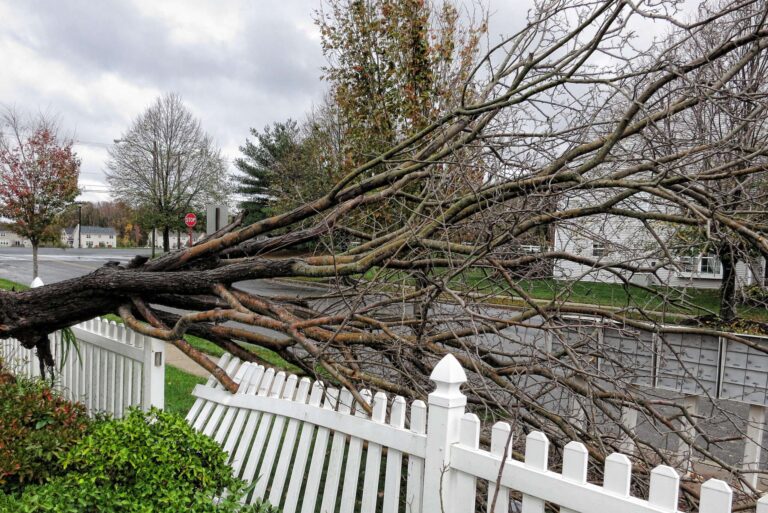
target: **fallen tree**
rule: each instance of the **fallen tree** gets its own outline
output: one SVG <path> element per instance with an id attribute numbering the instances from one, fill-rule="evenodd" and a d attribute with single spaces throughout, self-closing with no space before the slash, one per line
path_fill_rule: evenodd
<path id="1" fill-rule="evenodd" d="M 632 440 L 639 473 L 661 462 L 685 468 L 688 463 L 658 444 L 659 437 L 672 436 L 739 483 L 746 507 L 756 491 L 738 464 L 721 455 L 719 447 L 729 441 L 706 432 L 699 419 L 673 398 L 634 386 L 639 370 L 599 344 L 592 330 L 597 325 L 655 333 L 663 342 L 668 334 L 687 333 L 718 336 L 750 345 L 746 338 L 707 326 L 670 327 L 660 322 L 671 311 L 680 316 L 701 312 L 685 294 L 673 288 L 633 284 L 633 276 L 679 269 L 679 252 L 668 235 L 687 227 L 724 233 L 750 256 L 767 255 L 765 178 L 767 144 L 761 128 L 766 113 L 765 84 L 744 90 L 736 77 L 768 49 L 767 7 L 763 1 L 742 1 L 703 11 L 695 21 L 683 23 L 668 3 L 613 1 L 547 3 L 531 14 L 525 28 L 492 48 L 478 63 L 455 108 L 345 176 L 319 198 L 286 212 L 243 227 L 239 221 L 191 247 L 151 261 L 138 257 L 126 265 L 110 264 L 87 276 L 23 292 L 0 292 L 0 337 L 16 337 L 27 347 L 45 347 L 48 333 L 101 314 L 116 313 L 135 330 L 175 344 L 210 371 L 231 391 L 238 387 L 226 373 L 182 340 L 185 333 L 199 334 L 246 359 L 258 359 L 251 345 L 268 348 L 309 374 L 317 373 L 356 392 L 363 385 L 411 397 L 424 397 L 429 391 L 428 374 L 439 359 L 450 351 L 468 371 L 470 402 L 489 416 L 513 418 L 520 431 L 544 430 L 558 449 L 573 438 L 585 442 L 597 462 Z M 656 244 L 643 254 L 617 248 L 599 256 L 563 250 L 551 237 L 555 225 L 607 216 L 639 222 Z M 546 300 L 536 299 L 529 285 L 565 261 L 610 274 L 627 292 L 625 305 L 614 307 L 571 303 L 572 282 L 564 281 Z M 258 296 L 236 285 L 239 281 L 275 278 L 323 278 L 328 290 L 308 299 Z M 743 104 L 739 120 L 722 133 L 690 131 L 682 121 L 693 110 L 712 112 L 736 102 Z M 397 208 L 409 215 L 386 226 L 345 225 L 354 211 Z M 743 421 L 712 398 L 713 414 L 729 431 L 744 434 Z M 314 255 L 276 259 L 275 251 L 311 241 L 319 248 Z M 735 183 L 746 191 L 724 209 L 718 200 L 720 185 Z M 647 425 L 648 436 L 637 435 L 621 417 L 628 409 L 639 413 Z M 657 40 L 633 38 L 633 32 L 662 24 L 667 32 Z M 325 250 L 352 236 L 360 243 L 343 252 Z M 741 132 L 749 130 L 749 145 L 742 144 Z M 695 504 L 696 494 L 691 490 L 683 499 Z"/>

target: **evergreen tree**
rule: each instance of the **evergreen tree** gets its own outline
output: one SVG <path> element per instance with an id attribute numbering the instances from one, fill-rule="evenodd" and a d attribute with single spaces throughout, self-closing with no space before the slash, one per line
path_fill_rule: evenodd
<path id="1" fill-rule="evenodd" d="M 252 128 L 253 141 L 247 139 L 245 145 L 240 147 L 243 156 L 234 162 L 242 174 L 236 177 L 236 191 L 246 197 L 240 204 L 241 209 L 247 212 L 245 224 L 252 223 L 271 215 L 273 202 L 281 195 L 273 188 L 277 177 L 286 177 L 285 173 L 293 174 L 295 167 L 290 163 L 295 162 L 301 146 L 300 130 L 296 121 L 289 119 L 284 122 L 275 122 L 271 127 L 267 125 L 262 132 Z"/>

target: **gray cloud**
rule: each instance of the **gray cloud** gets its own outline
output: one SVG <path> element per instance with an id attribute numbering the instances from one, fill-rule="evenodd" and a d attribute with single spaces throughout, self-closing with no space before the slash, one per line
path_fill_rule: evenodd
<path id="1" fill-rule="evenodd" d="M 83 181 L 87 180 L 91 190 L 104 189 L 92 184 L 103 183 L 105 144 L 118 137 L 158 95 L 168 91 L 178 92 L 231 159 L 236 158 L 251 126 L 261 128 L 270 123 L 291 117 L 300 120 L 314 102 L 320 101 L 326 86 L 320 79 L 323 58 L 319 38 L 312 21 L 312 12 L 320 3 L 279 0 L 97 0 L 30 0 L 26 2 L 0 0 L 0 55 L 13 72 L 0 74 L 0 101 L 28 111 L 47 110 L 58 112 L 66 129 L 74 130 L 82 144 L 78 147 L 83 161 Z M 496 1 L 489 39 L 496 41 L 499 33 L 522 23 L 518 2 Z M 104 196 L 85 195 L 90 200 Z M 497 23 L 511 18 L 512 23 Z"/>
<path id="2" fill-rule="evenodd" d="M 275 120 L 301 116 L 321 96 L 325 86 L 319 79 L 323 58 L 311 18 L 312 4 L 301 2 L 260 1 L 179 3 L 183 10 L 171 13 L 159 11 L 149 2 L 35 0 L 23 3 L 0 0 L 0 16 L 7 14 L 0 30 L 0 50 L 21 72 L 0 77 L 0 100 L 25 110 L 50 110 L 60 113 L 64 126 L 77 132 L 83 159 L 83 179 L 101 182 L 104 153 L 98 145 L 85 149 L 92 143 L 108 143 L 126 129 L 131 121 L 159 94 L 169 91 L 178 92 L 232 159 L 237 156 L 237 147 L 243 143 L 250 127 L 261 127 Z M 221 23 L 205 19 L 206 15 L 221 16 Z"/>

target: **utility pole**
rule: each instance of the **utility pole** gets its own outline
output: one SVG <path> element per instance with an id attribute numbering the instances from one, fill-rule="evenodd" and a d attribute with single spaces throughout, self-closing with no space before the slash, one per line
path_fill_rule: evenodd
<path id="1" fill-rule="evenodd" d="M 78 207 L 78 249 L 81 248 L 81 244 L 82 222 L 82 204 L 79 204 Z"/>

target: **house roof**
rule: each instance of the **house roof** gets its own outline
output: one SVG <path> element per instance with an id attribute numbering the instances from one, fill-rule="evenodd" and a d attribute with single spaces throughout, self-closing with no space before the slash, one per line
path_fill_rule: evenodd
<path id="1" fill-rule="evenodd" d="M 81 226 L 81 234 L 102 235 L 111 235 L 113 236 L 117 234 L 114 228 L 110 227 L 86 226 Z"/>

